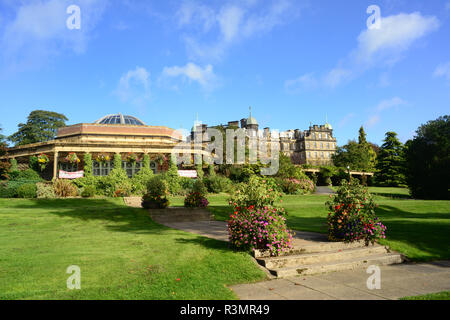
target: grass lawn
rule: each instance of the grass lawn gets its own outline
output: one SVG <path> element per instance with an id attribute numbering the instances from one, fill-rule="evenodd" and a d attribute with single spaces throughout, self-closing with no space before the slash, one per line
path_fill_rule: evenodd
<path id="1" fill-rule="evenodd" d="M 377 213 L 387 227 L 387 239 L 379 242 L 390 246 L 394 250 L 401 252 L 411 259 L 417 261 L 422 261 L 442 259 L 450 259 L 449 245 L 450 241 L 450 201 L 434 201 L 406 199 L 409 190 L 400 188 L 379 188 L 373 187 L 369 189 L 375 196 L 376 201 L 379 205 Z M 289 214 L 287 221 L 290 228 L 302 231 L 309 231 L 323 233 L 327 233 L 326 218 L 328 213 L 324 203 L 328 200 L 328 196 L 320 195 L 308 195 L 304 196 L 284 196 L 283 203 Z M 228 195 L 208 196 L 211 204 L 211 210 L 216 216 L 217 220 L 227 220 L 230 212 L 226 199 Z M 182 199 L 177 198 L 172 202 L 176 205 L 182 205 Z"/>
<path id="2" fill-rule="evenodd" d="M 415 296 L 402 298 L 399 300 L 450 300 L 450 291 L 448 291 L 444 292 L 436 293 L 432 294 L 428 294 L 419 296 Z"/>
<path id="3" fill-rule="evenodd" d="M 266 276 L 254 263 L 248 254 L 229 250 L 226 243 L 167 228 L 152 222 L 145 210 L 126 207 L 121 199 L 84 199 L 38 200 L 0 199 L 0 299 L 235 299 L 235 295 L 226 285 L 264 280 Z M 69 265 L 78 265 L 81 269 L 81 290 L 67 290 L 66 285 L 67 275 L 66 270 Z"/>

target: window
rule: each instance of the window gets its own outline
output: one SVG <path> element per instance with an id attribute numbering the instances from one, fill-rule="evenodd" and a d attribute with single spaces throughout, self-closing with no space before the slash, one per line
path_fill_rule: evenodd
<path id="1" fill-rule="evenodd" d="M 59 164 L 59 170 L 65 171 L 68 172 L 74 172 L 78 171 L 78 164 L 76 163 L 73 164 L 68 162 L 62 162 L 60 163 Z"/>
<path id="2" fill-rule="evenodd" d="M 151 163 L 150 161 L 150 168 L 156 175 L 157 171 L 157 166 L 156 162 L 152 161 Z"/>
<path id="3" fill-rule="evenodd" d="M 321 152 L 321 158 L 324 158 L 324 152 Z"/>
<path id="4" fill-rule="evenodd" d="M 323 143 L 320 143 L 320 149 L 323 149 L 323 145 L 324 147 Z"/>
<path id="5" fill-rule="evenodd" d="M 107 176 L 113 168 L 113 161 L 105 162 L 99 162 L 94 160 L 93 163 L 93 175 L 96 176 Z"/>
<path id="6" fill-rule="evenodd" d="M 322 137 L 321 133 L 319 133 L 319 139 L 323 138 Z"/>
<path id="7" fill-rule="evenodd" d="M 128 177 L 131 178 L 140 171 L 142 165 L 141 162 L 134 162 L 122 161 L 122 167 L 126 172 Z"/>

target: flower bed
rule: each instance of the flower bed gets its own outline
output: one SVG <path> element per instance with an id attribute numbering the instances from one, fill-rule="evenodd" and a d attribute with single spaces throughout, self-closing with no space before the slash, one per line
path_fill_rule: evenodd
<path id="1" fill-rule="evenodd" d="M 209 204 L 209 203 L 205 196 L 198 192 L 190 192 L 185 198 L 184 202 L 184 206 L 188 208 L 206 208 Z"/>

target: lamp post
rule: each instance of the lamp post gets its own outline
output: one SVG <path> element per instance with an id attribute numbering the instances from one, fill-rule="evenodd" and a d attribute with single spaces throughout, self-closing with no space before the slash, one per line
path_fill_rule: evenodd
<path id="1" fill-rule="evenodd" d="M 351 179 L 350 169 L 350 166 L 347 166 L 348 173 L 349 179 L 349 183 Z"/>

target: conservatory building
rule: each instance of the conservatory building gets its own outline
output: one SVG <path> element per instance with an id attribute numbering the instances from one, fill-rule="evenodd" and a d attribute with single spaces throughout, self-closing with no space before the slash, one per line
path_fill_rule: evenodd
<path id="1" fill-rule="evenodd" d="M 136 117 L 119 114 L 105 116 L 93 123 L 82 123 L 69 126 L 58 129 L 56 138 L 50 141 L 14 147 L 8 150 L 8 158 L 17 160 L 20 169 L 25 169 L 28 165 L 31 157 L 35 156 L 40 158 L 45 157 L 48 162 L 43 172 L 44 179 L 58 178 L 63 174 L 78 173 L 78 177 L 83 175 L 84 163 L 84 154 L 90 154 L 92 158 L 92 173 L 96 176 L 106 176 L 113 168 L 113 159 L 115 155 L 120 155 L 122 159 L 122 166 L 130 177 L 141 169 L 141 159 L 147 154 L 150 159 L 150 168 L 156 173 L 167 169 L 172 149 L 184 139 L 177 130 L 162 126 L 149 126 Z"/>

